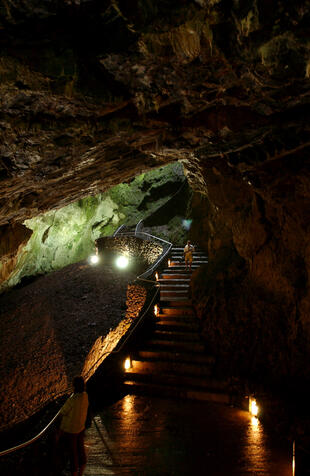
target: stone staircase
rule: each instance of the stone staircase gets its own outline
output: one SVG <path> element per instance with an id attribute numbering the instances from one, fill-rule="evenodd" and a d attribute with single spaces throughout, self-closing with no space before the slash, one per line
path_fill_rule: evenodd
<path id="1" fill-rule="evenodd" d="M 216 380 L 213 375 L 214 358 L 205 352 L 205 347 L 200 337 L 199 326 L 189 294 L 191 272 L 186 271 L 183 256 L 183 248 L 172 248 L 168 261 L 169 265 L 161 274 L 159 279 L 160 287 L 160 311 L 156 321 L 154 332 L 150 339 L 144 343 L 143 347 L 136 350 L 132 358 L 132 367 L 125 372 L 124 383 L 125 388 L 128 393 L 146 394 L 201 400 L 208 400 L 226 403 L 230 400 L 227 389 L 227 382 Z M 192 272 L 200 266 L 208 262 L 207 257 L 202 251 L 195 251 L 192 266 Z"/>

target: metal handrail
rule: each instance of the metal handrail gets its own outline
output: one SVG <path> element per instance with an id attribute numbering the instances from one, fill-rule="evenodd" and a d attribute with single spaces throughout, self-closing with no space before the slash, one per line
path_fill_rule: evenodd
<path id="1" fill-rule="evenodd" d="M 115 232 L 114 232 L 112 236 L 114 237 L 119 233 L 121 229 L 125 227 L 125 225 L 123 224 L 119 226 Z"/>
<path id="2" fill-rule="evenodd" d="M 52 419 L 46 426 L 46 427 L 41 430 L 38 434 L 29 440 L 25 442 L 8 449 L 0 452 L 0 456 L 4 456 L 13 452 L 21 449 L 33 443 L 43 436 L 46 432 L 59 416 L 61 409 L 60 409 L 57 413 Z"/>
<path id="3" fill-rule="evenodd" d="M 142 218 L 137 224 L 135 228 L 135 232 L 136 236 L 138 232 L 139 234 L 139 230 L 142 225 L 143 221 Z"/>
<path id="4" fill-rule="evenodd" d="M 163 239 L 147 233 L 143 232 L 139 232 L 139 234 L 142 234 L 149 237 L 154 238 L 167 244 L 168 246 L 165 252 L 161 254 L 161 255 L 155 262 L 152 267 L 137 277 L 137 279 L 138 279 L 142 280 L 147 281 L 143 278 L 148 276 L 154 272 L 155 268 L 159 266 L 159 265 L 167 255 L 170 251 L 172 247 L 172 243 L 167 241 Z M 141 219 L 141 221 L 139 223 L 143 221 Z"/>
<path id="5" fill-rule="evenodd" d="M 172 243 L 159 237 L 157 237 L 148 233 L 139 231 L 143 222 L 142 218 L 137 224 L 134 231 L 124 231 L 122 234 L 121 230 L 126 226 L 122 224 L 116 231 L 113 235 L 115 238 L 118 234 L 125 236 L 139 236 L 143 235 L 141 238 L 147 237 L 156 240 L 160 241 L 168 245 L 166 251 L 162 253 L 158 259 L 155 262 L 152 267 L 137 277 L 137 280 L 139 280 L 152 283 L 156 283 L 156 281 L 144 279 L 154 272 L 155 268 L 159 266 L 159 265 L 167 255 L 170 251 L 172 247 Z"/>
<path id="6" fill-rule="evenodd" d="M 119 349 L 110 351 L 103 353 L 97 361 L 93 365 L 86 374 L 85 378 L 87 381 L 87 377 L 91 370 L 96 366 L 102 361 L 104 356 L 108 354 L 116 354 L 120 352 L 126 343 L 149 310 L 151 306 L 154 302 L 159 290 L 158 286 L 147 308 L 144 312 L 139 318 L 135 324 L 132 329 L 130 329 L 124 340 L 120 345 Z M 33 443 L 42 437 L 55 421 L 60 413 L 60 409 L 49 423 L 35 436 L 29 440 L 6 450 L 0 451 L 0 457 L 21 449 L 26 447 Z M 139 233 L 164 242 L 170 245 L 169 250 L 171 249 L 172 243 L 166 241 L 160 238 L 143 232 L 139 232 Z M 137 279 L 153 283 L 154 284 L 158 282 L 154 281 L 148 281 L 142 277 L 145 273 L 137 277 Z M 58 397 L 64 395 L 66 391 L 61 392 L 61 393 L 54 395 L 53 400 Z M 116 231 L 113 235 L 114 237 L 124 225 L 121 225 Z M 151 269 L 152 271 L 154 268 L 154 264 Z M 167 250 L 164 254 L 166 257 Z M 48 401 L 44 404 L 47 405 Z"/>

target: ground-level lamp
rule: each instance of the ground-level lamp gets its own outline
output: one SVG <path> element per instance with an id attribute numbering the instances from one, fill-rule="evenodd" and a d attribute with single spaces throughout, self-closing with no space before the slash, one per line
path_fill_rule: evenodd
<path id="1" fill-rule="evenodd" d="M 156 271 L 155 276 L 156 281 L 160 280 L 159 279 L 159 273 L 157 272 Z"/>
<path id="2" fill-rule="evenodd" d="M 171 265 L 171 261 L 172 260 L 168 259 L 168 267 L 172 266 Z"/>
<path id="3" fill-rule="evenodd" d="M 126 357 L 126 358 L 124 362 L 124 369 L 126 370 L 130 370 L 128 369 L 132 368 L 132 364 L 131 357 L 130 356 Z"/>
<path id="4" fill-rule="evenodd" d="M 250 396 L 249 399 L 249 411 L 252 416 L 257 417 L 259 413 L 259 407 L 258 407 L 256 399 L 254 397 Z"/>
<path id="5" fill-rule="evenodd" d="M 129 261 L 127 257 L 123 255 L 120 255 L 116 260 L 116 266 L 121 269 L 123 269 L 127 267 L 129 263 Z"/>
<path id="6" fill-rule="evenodd" d="M 157 317 L 159 314 L 159 308 L 158 304 L 155 304 L 154 309 L 154 315 Z"/>
<path id="7" fill-rule="evenodd" d="M 98 263 L 99 261 L 99 257 L 96 253 L 96 255 L 91 255 L 89 258 L 89 260 L 90 264 L 94 265 Z"/>

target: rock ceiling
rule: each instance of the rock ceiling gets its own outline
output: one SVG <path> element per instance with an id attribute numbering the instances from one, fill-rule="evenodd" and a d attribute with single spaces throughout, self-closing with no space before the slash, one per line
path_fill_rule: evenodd
<path id="1" fill-rule="evenodd" d="M 81 197 L 100 192 L 115 184 L 129 180 L 138 173 L 174 160 L 183 160 L 194 187 L 206 192 L 204 167 L 216 167 L 218 159 L 224 158 L 229 167 L 237 170 L 241 178 L 259 189 L 281 167 L 301 167 L 301 158 L 310 147 L 309 126 L 309 1 L 224 0 L 168 1 L 110 0 L 59 0 L 55 2 L 36 0 L 1 0 L 0 5 L 1 81 L 0 120 L 0 225 L 13 224 L 52 208 L 61 207 Z"/>

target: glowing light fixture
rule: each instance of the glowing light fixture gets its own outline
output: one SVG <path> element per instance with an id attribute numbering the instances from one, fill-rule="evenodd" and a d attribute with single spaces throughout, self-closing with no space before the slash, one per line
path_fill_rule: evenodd
<path id="1" fill-rule="evenodd" d="M 129 262 L 128 258 L 125 256 L 119 256 L 116 261 L 116 266 L 121 269 L 123 269 L 127 267 Z"/>
<path id="2" fill-rule="evenodd" d="M 296 458 L 295 451 L 295 439 L 293 442 L 293 452 L 292 467 L 292 476 L 295 476 L 295 470 L 296 468 L 295 463 L 296 465 L 295 460 L 296 462 L 295 456 Z"/>
<path id="3" fill-rule="evenodd" d="M 171 261 L 172 260 L 168 259 L 168 267 L 172 266 L 171 265 Z"/>
<path id="4" fill-rule="evenodd" d="M 124 368 L 125 370 L 129 370 L 132 366 L 131 358 L 129 357 L 128 356 L 125 360 L 124 364 Z"/>
<path id="5" fill-rule="evenodd" d="M 251 415 L 256 417 L 257 416 L 259 412 L 259 408 L 257 404 L 256 399 L 252 397 L 249 397 L 249 411 L 251 414 Z"/>
<path id="6" fill-rule="evenodd" d="M 158 281 L 159 277 L 158 271 L 157 273 L 156 271 L 155 276 L 156 281 Z"/>
<path id="7" fill-rule="evenodd" d="M 99 257 L 97 255 L 94 255 L 90 256 L 89 260 L 91 264 L 97 264 L 99 261 Z"/>
<path id="8" fill-rule="evenodd" d="M 159 314 L 159 306 L 156 304 L 154 307 L 154 312 L 155 316 L 158 316 Z"/>

